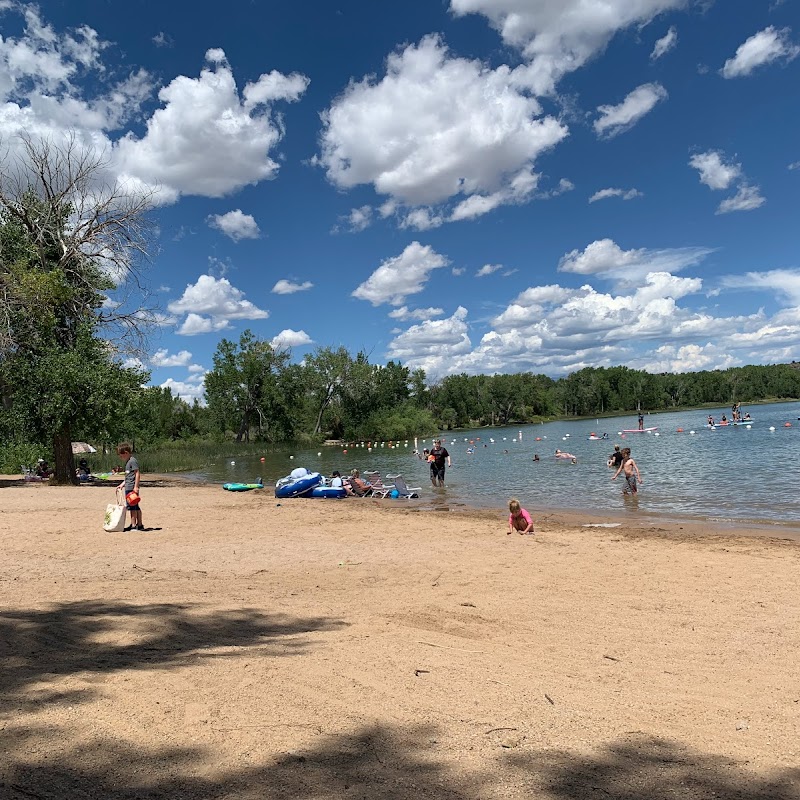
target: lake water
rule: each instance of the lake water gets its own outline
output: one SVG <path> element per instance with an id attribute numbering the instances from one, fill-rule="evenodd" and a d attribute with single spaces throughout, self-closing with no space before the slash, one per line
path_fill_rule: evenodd
<path id="1" fill-rule="evenodd" d="M 345 475 L 350 469 L 377 470 L 383 475 L 402 473 L 410 486 L 421 487 L 421 502 L 498 508 L 515 495 L 530 509 L 553 508 L 708 518 L 736 522 L 800 523 L 800 498 L 798 474 L 800 451 L 800 402 L 747 407 L 753 419 L 752 427 L 707 428 L 708 413 L 718 419 L 731 408 L 712 409 L 645 415 L 645 427 L 658 426 L 657 433 L 619 434 L 624 428 L 637 428 L 637 416 L 462 431 L 440 435 L 454 463 L 447 473 L 447 489 L 432 489 L 427 465 L 413 454 L 414 440 L 391 449 L 388 443 L 368 447 L 322 447 L 304 450 L 274 450 L 264 453 L 264 460 L 236 456 L 233 445 L 231 458 L 193 476 L 213 481 L 251 482 L 259 475 L 269 484 L 299 466 L 328 475 L 337 468 Z M 629 446 L 642 474 L 643 484 L 637 499 L 622 498 L 623 477 L 611 482 L 613 472 L 605 465 L 614 445 Z M 577 465 L 554 458 L 556 447 L 577 456 Z M 610 440 L 587 441 L 591 433 L 609 433 Z M 417 441 L 418 449 L 431 446 L 431 437 Z M 533 462 L 533 454 L 538 452 L 541 461 Z"/>

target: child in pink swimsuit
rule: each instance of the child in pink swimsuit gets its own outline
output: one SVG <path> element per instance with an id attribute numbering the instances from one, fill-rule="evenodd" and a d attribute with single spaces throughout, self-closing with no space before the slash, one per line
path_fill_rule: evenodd
<path id="1" fill-rule="evenodd" d="M 520 502 L 516 499 L 509 500 L 509 529 L 507 533 L 510 534 L 516 529 L 520 534 L 534 534 L 534 525 L 531 517 L 528 511 L 521 507 Z"/>

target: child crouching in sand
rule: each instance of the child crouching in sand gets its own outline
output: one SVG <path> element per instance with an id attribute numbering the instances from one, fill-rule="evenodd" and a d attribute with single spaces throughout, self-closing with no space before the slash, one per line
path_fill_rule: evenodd
<path id="1" fill-rule="evenodd" d="M 515 529 L 521 534 L 534 534 L 534 525 L 531 517 L 528 511 L 521 507 L 520 502 L 516 499 L 509 500 L 509 529 L 507 533 L 510 535 Z"/>

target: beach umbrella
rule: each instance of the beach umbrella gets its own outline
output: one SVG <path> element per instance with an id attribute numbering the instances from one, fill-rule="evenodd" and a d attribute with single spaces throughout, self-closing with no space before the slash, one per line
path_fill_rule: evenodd
<path id="1" fill-rule="evenodd" d="M 83 442 L 72 442 L 72 453 L 74 454 L 97 453 L 96 448 L 87 443 Z"/>

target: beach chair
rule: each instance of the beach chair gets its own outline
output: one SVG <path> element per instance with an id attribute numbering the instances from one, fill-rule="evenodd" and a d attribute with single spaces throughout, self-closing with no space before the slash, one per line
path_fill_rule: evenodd
<path id="1" fill-rule="evenodd" d="M 388 486 L 384 485 L 379 472 L 375 471 L 368 471 L 363 474 L 363 479 L 371 485 L 373 497 L 384 498 L 395 488 L 393 484 Z"/>
<path id="2" fill-rule="evenodd" d="M 396 489 L 400 498 L 408 499 L 419 498 L 419 493 L 423 487 L 408 487 L 404 478 L 401 474 L 393 476 L 387 476 L 387 480 L 391 478 L 394 482 L 394 489 Z"/>
<path id="3" fill-rule="evenodd" d="M 365 492 L 361 492 L 356 486 L 350 478 L 342 478 L 343 486 L 350 491 L 357 497 L 366 497 L 372 495 L 372 490 L 371 488 Z"/>

